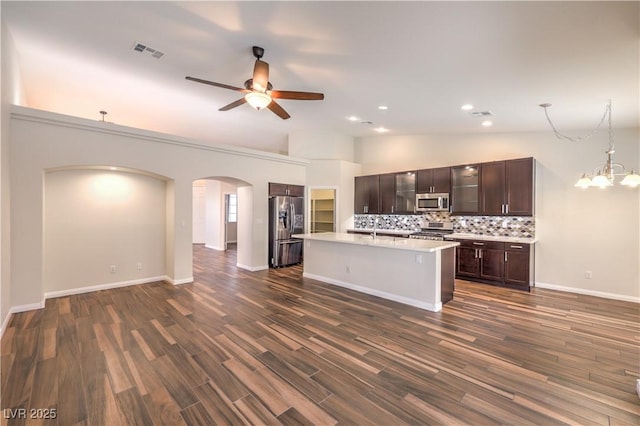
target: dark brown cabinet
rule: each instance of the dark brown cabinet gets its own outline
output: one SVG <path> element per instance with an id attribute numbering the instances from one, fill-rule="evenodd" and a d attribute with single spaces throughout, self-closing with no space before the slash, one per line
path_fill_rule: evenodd
<path id="1" fill-rule="evenodd" d="M 355 214 L 367 213 L 378 214 L 402 214 L 415 213 L 415 172 L 403 172 L 399 173 L 393 173 L 370 176 L 360 176 L 355 178 Z"/>
<path id="2" fill-rule="evenodd" d="M 533 215 L 534 162 L 533 158 L 526 158 L 512 160 L 482 163 L 480 173 L 480 212 L 485 215 Z"/>
<path id="3" fill-rule="evenodd" d="M 513 215 L 532 216 L 534 212 L 535 180 L 535 161 L 532 157 L 523 159 L 511 160 L 505 162 L 506 171 L 505 186 L 505 192 L 506 214 Z"/>
<path id="4" fill-rule="evenodd" d="M 533 250 L 530 244 L 517 244 L 494 241 L 470 240 L 458 240 L 460 246 L 456 247 L 456 277 L 469 280 L 526 290 L 530 290 L 530 285 L 534 282 L 533 275 Z"/>
<path id="5" fill-rule="evenodd" d="M 394 212 L 395 202 L 395 174 L 384 174 L 379 176 L 380 187 L 379 200 L 380 206 L 379 213 L 385 214 L 389 214 Z"/>
<path id="6" fill-rule="evenodd" d="M 452 168 L 452 192 L 451 196 L 452 214 L 467 215 L 506 216 L 532 216 L 534 204 L 534 158 L 529 158 L 484 163 L 473 165 L 457 166 Z"/>
<path id="7" fill-rule="evenodd" d="M 304 197 L 304 186 L 300 185 L 294 185 L 278 183 L 269 183 L 269 196 L 291 196 Z"/>
<path id="8" fill-rule="evenodd" d="M 532 263 L 533 259 L 531 251 L 531 246 L 528 244 L 514 244 L 506 243 L 504 256 L 505 266 L 504 280 L 506 284 L 518 286 L 529 286 L 529 283 L 533 281 L 532 273 L 534 268 Z"/>
<path id="9" fill-rule="evenodd" d="M 480 213 L 479 193 L 480 191 L 480 177 L 479 175 L 481 166 L 477 164 L 473 165 L 451 167 L 451 213 L 460 215 L 463 214 L 476 214 Z"/>
<path id="10" fill-rule="evenodd" d="M 416 172 L 416 192 L 420 194 L 427 193 L 450 193 L 451 189 L 451 167 L 443 167 L 445 168 L 423 169 Z"/>
<path id="11" fill-rule="evenodd" d="M 378 175 L 372 175 L 368 176 L 361 176 L 355 177 L 354 188 L 354 214 L 375 214 L 379 213 L 379 194 L 380 190 L 379 177 Z"/>
<path id="12" fill-rule="evenodd" d="M 412 171 L 408 172 L 403 172 L 394 174 L 394 201 L 392 213 L 401 214 L 411 214 L 415 213 L 416 178 L 416 173 Z"/>

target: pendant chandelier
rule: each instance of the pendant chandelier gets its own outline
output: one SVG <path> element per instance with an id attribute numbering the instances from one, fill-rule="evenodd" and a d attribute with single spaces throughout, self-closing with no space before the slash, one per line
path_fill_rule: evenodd
<path id="1" fill-rule="evenodd" d="M 600 168 L 596 167 L 590 175 L 583 173 L 580 179 L 576 182 L 575 186 L 585 189 L 591 187 L 605 188 L 613 185 L 616 176 L 625 176 L 619 184 L 634 188 L 640 186 L 640 175 L 633 170 L 628 173 L 626 169 L 622 164 L 613 162 L 613 155 L 615 152 L 611 120 L 611 101 L 609 101 L 601 120 L 597 127 L 588 134 L 582 137 L 571 137 L 561 134 L 551 121 L 547 109 L 552 105 L 548 103 L 539 104 L 544 109 L 547 120 L 557 138 L 574 142 L 579 142 L 589 138 L 598 131 L 606 119 L 608 123 L 608 131 L 609 145 L 608 149 L 605 153 L 607 157 L 604 163 Z"/>

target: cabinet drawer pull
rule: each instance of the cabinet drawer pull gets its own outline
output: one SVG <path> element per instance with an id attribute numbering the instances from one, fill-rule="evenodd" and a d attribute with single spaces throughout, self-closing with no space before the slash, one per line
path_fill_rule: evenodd
<path id="1" fill-rule="evenodd" d="M 481 246 L 485 244 L 481 242 L 473 242 L 473 245 L 481 245 Z"/>
<path id="2" fill-rule="evenodd" d="M 524 247 L 520 245 L 510 245 L 510 248 L 521 249 Z"/>

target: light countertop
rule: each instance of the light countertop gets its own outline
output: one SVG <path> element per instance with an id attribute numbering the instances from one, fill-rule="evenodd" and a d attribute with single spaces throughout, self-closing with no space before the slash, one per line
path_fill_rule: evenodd
<path id="1" fill-rule="evenodd" d="M 326 232 L 328 233 L 295 234 L 291 237 L 302 239 L 356 245 L 397 249 L 403 250 L 429 252 L 433 252 L 454 247 L 460 244 L 452 241 L 437 241 L 413 239 L 389 236 L 377 236 L 375 239 L 369 235 L 342 233 Z"/>
<path id="2" fill-rule="evenodd" d="M 401 230 L 381 229 L 376 229 L 377 234 L 401 235 L 409 235 L 417 231 L 414 230 Z M 351 228 L 346 230 L 348 231 L 356 233 L 374 233 L 374 228 Z"/>
<path id="3" fill-rule="evenodd" d="M 506 236 L 495 236 L 483 235 L 467 233 L 454 233 L 444 237 L 447 239 L 466 239 L 475 240 L 494 241 L 510 243 L 529 244 L 534 244 L 537 240 L 533 238 L 505 237 Z"/>

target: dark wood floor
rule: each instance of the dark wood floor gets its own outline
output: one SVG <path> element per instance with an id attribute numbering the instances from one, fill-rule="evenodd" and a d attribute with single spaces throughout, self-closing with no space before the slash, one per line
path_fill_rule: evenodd
<path id="1" fill-rule="evenodd" d="M 457 281 L 454 299 L 437 314 L 302 278 L 300 266 L 252 273 L 235 268 L 235 252 L 222 253 L 194 246 L 195 283 L 175 287 L 162 282 L 48 300 L 44 309 L 14 315 L 2 339 L 2 424 L 114 425 L 127 424 L 364 424 L 387 425 L 410 424 L 557 424 L 640 425 L 640 401 L 634 389 L 639 373 L 640 305 L 539 289 L 527 293 Z M 37 419 L 47 414 L 56 414 L 53 420 Z"/>

